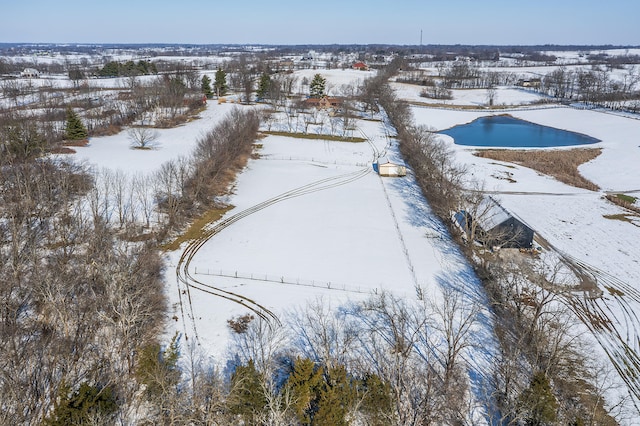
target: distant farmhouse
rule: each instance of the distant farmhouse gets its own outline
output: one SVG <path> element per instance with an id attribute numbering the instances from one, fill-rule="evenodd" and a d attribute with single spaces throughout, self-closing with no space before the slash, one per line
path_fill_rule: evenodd
<path id="1" fill-rule="evenodd" d="M 383 157 L 378 159 L 377 163 L 374 163 L 373 167 L 376 172 L 381 176 L 388 177 L 399 177 L 406 176 L 406 166 L 393 163 L 387 158 Z"/>
<path id="2" fill-rule="evenodd" d="M 352 65 L 352 69 L 365 71 L 369 70 L 369 67 L 363 62 L 357 62 Z"/>
<path id="3" fill-rule="evenodd" d="M 21 72 L 20 76 L 24 78 L 38 78 L 41 76 L 40 75 L 39 71 L 33 68 L 26 68 Z"/>
<path id="4" fill-rule="evenodd" d="M 456 221 L 468 237 L 488 247 L 517 248 L 527 249 L 533 246 L 534 231 L 522 221 L 509 212 L 491 197 L 487 196 L 471 211 L 462 210 L 455 214 Z"/>
<path id="5" fill-rule="evenodd" d="M 324 96 L 320 98 L 308 98 L 304 100 L 304 104 L 306 107 L 320 109 L 339 109 L 342 105 L 342 101 L 340 98 Z"/>
<path id="6" fill-rule="evenodd" d="M 534 78 L 532 79 L 522 79 L 518 80 L 517 85 L 522 86 L 520 87 L 535 88 L 540 88 L 541 84 L 541 79 L 539 78 Z"/>

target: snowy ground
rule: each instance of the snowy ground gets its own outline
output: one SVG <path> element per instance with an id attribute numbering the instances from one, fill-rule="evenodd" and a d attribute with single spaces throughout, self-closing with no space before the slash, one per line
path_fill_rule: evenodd
<path id="1" fill-rule="evenodd" d="M 640 217 L 603 199 L 606 192 L 618 192 L 637 197 L 640 193 L 640 139 L 640 120 L 603 111 L 584 110 L 567 107 L 543 108 L 534 109 L 510 110 L 508 114 L 531 122 L 581 133 L 597 138 L 602 141 L 589 147 L 602 147 L 602 155 L 578 168 L 582 174 L 602 188 L 597 192 L 574 188 L 524 167 L 472 156 L 476 148 L 455 145 L 451 136 L 441 136 L 455 152 L 458 161 L 468 166 L 473 178 L 484 183 L 485 190 L 493 192 L 502 205 L 529 225 L 558 251 L 582 266 L 597 282 L 605 297 L 597 299 L 578 299 L 573 308 L 578 314 L 599 315 L 613 325 L 614 331 L 598 329 L 586 324 L 595 348 L 602 352 L 602 359 L 610 358 L 614 367 L 619 370 L 618 384 L 622 383 L 635 394 L 636 405 L 640 394 L 636 361 L 639 351 L 640 322 L 634 313 L 640 311 L 639 285 L 640 281 Z M 467 111 L 412 107 L 416 122 L 440 130 L 468 122 L 492 113 L 488 111 Z M 523 106 L 530 100 L 524 95 L 520 102 Z M 628 392 L 624 391 L 610 396 L 623 397 Z M 415 89 L 414 95 L 404 97 L 411 100 L 420 89 Z"/>
<path id="2" fill-rule="evenodd" d="M 503 164 L 494 161 L 473 156 L 474 149 L 457 145 L 447 136 L 442 136 L 455 149 L 459 161 L 470 166 L 475 178 L 485 182 L 485 189 L 499 193 L 498 197 L 507 209 L 515 213 L 558 248 L 619 277 L 625 282 L 636 283 L 640 277 L 640 263 L 636 252 L 640 245 L 640 220 L 636 219 L 629 222 L 607 219 L 602 216 L 629 213 L 603 199 L 604 192 L 593 192 L 572 187 L 523 167 Z M 627 193 L 632 195 L 640 193 L 640 175 L 637 171 L 640 163 L 640 141 L 636 138 L 640 131 L 640 121 L 602 112 L 579 110 L 571 108 L 551 108 L 535 110 L 511 111 L 511 115 L 531 122 L 586 134 L 598 138 L 603 142 L 589 146 L 603 148 L 602 154 L 594 160 L 580 167 L 579 171 L 605 191 Z M 438 130 L 471 121 L 489 113 L 437 110 L 415 107 L 413 111 L 417 122 L 431 126 Z M 509 180 L 505 179 L 505 173 L 509 173 Z"/>
<path id="3" fill-rule="evenodd" d="M 400 98 L 413 102 L 419 102 L 432 104 L 455 105 L 476 106 L 480 108 L 485 107 L 488 103 L 486 90 L 478 90 L 456 89 L 451 90 L 453 96 L 453 100 L 440 100 L 423 97 L 420 96 L 420 91 L 424 88 L 419 86 L 403 83 L 392 83 L 392 87 Z M 536 93 L 519 88 L 507 87 L 497 87 L 494 99 L 494 105 L 520 105 L 533 103 L 542 99 L 544 97 Z"/>
<path id="4" fill-rule="evenodd" d="M 167 292 L 171 305 L 171 330 L 178 330 L 216 359 L 225 357 L 230 334 L 226 320 L 262 307 L 279 318 L 295 307 L 320 298 L 335 306 L 350 300 L 360 300 L 384 289 L 398 296 L 416 299 L 416 288 L 423 288 L 428 298 L 439 298 L 441 284 L 452 283 L 477 296 L 479 282 L 428 208 L 412 178 L 380 179 L 371 169 L 371 161 L 382 152 L 399 159 L 394 143 L 386 138 L 387 131 L 380 121 L 358 121 L 357 126 L 367 135 L 371 143 L 332 142 L 271 136 L 262 140 L 261 158 L 252 160 L 240 176 L 228 201 L 235 206 L 222 220 L 235 218 L 232 225 L 220 227 L 219 232 L 193 253 L 187 266 L 180 260 L 182 250 L 167 254 Z M 448 138 L 459 160 L 469 165 L 474 176 L 486 182 L 485 188 L 497 192 L 504 206 L 522 218 L 559 250 L 584 262 L 600 274 L 612 274 L 622 284 L 630 286 L 625 293 L 632 294 L 640 278 L 638 255 L 640 226 L 637 219 L 627 222 L 602 217 L 624 211 L 602 199 L 602 193 L 575 189 L 523 167 L 512 167 L 472 156 L 469 148 L 457 146 Z M 512 111 L 513 115 L 533 122 L 588 134 L 602 140 L 603 155 L 580 168 L 584 175 L 606 190 L 636 193 L 640 188 L 640 142 L 640 121 L 600 112 L 560 108 Z M 159 145 L 152 151 L 131 150 L 126 133 L 91 140 L 90 146 L 77 149 L 76 157 L 99 168 L 117 169 L 129 173 L 153 173 L 166 161 L 190 153 L 197 139 L 214 125 L 233 105 L 210 103 L 199 119 L 174 129 L 160 130 Z M 467 122 L 489 113 L 413 107 L 416 122 L 440 129 Z M 623 306 L 640 309 L 640 301 L 630 300 L 621 305 L 611 304 L 611 315 L 628 343 L 637 353 L 636 320 L 626 318 Z M 335 88 L 367 76 L 352 70 L 319 71 Z M 533 100 L 530 93 L 510 88 L 498 89 L 498 103 L 526 104 Z M 454 102 L 475 105 L 485 100 L 486 90 L 454 92 Z M 490 324 L 482 322 L 475 335 L 479 343 L 492 348 Z M 418 92 L 404 85 L 396 87 L 403 98 L 419 100 Z M 477 363 L 470 368 L 479 369 L 488 362 L 484 352 L 467 357 Z M 200 283 L 188 288 L 176 277 L 186 274 Z M 601 339 L 602 347 L 612 353 L 619 342 Z M 514 183 L 500 178 L 508 170 Z M 303 73 L 309 80 L 316 71 L 309 70 Z M 226 299 L 212 294 L 228 294 Z"/>
<path id="5" fill-rule="evenodd" d="M 126 131 L 110 136 L 91 138 L 89 144 L 85 147 L 73 147 L 77 153 L 73 155 L 79 161 L 88 163 L 98 169 L 105 168 L 114 171 L 119 171 L 131 174 L 151 174 L 159 170 L 162 164 L 170 160 L 190 156 L 198 140 L 214 127 L 235 105 L 231 104 L 218 104 L 213 100 L 204 111 L 200 114 L 198 119 L 172 129 L 157 129 L 158 137 L 156 141 L 149 150 L 132 149 L 132 143 Z"/>
<path id="6" fill-rule="evenodd" d="M 385 136 L 385 130 L 381 122 L 363 121 L 358 123 L 372 143 L 331 142 L 272 136 L 262 140 L 261 159 L 253 160 L 239 177 L 230 201 L 235 207 L 222 221 L 247 211 L 252 213 L 219 232 L 190 258 L 186 274 L 199 282 L 188 289 L 178 281 L 178 288 L 190 293 L 190 303 L 177 292 L 170 292 L 177 320 L 176 326 L 188 336 L 197 335 L 198 342 L 215 356 L 222 357 L 230 334 L 226 321 L 230 318 L 247 313 L 247 307 L 198 290 L 222 289 L 251 300 L 280 316 L 319 297 L 335 306 L 385 291 L 402 298 L 417 299 L 417 287 L 430 299 L 438 301 L 443 284 L 462 289 L 476 288 L 467 297 L 477 297 L 479 283 L 441 225 L 430 212 L 412 178 L 382 179 L 372 171 L 371 163 L 377 153 L 385 153 L 393 158 L 395 148 Z M 180 251 L 169 255 L 170 265 L 181 269 Z M 477 336 L 491 336 L 490 325 L 485 322 L 479 327 Z M 265 209 L 253 207 L 277 199 Z M 289 197 L 278 197 L 292 191 L 300 191 Z M 482 363 L 484 358 L 478 354 L 475 363 Z"/>

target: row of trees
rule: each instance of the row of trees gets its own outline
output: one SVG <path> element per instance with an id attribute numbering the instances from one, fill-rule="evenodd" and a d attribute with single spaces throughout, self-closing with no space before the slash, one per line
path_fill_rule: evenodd
<path id="1" fill-rule="evenodd" d="M 435 303 L 424 300 L 417 303 L 399 300 L 385 293 L 337 310 L 320 299 L 291 313 L 280 326 L 252 319 L 234 334 L 227 371 L 209 370 L 193 345 L 182 347 L 183 364 L 192 366 L 181 376 L 175 376 L 175 360 L 169 359 L 175 352 L 170 345 L 156 370 L 164 372 L 148 377 L 149 421 L 158 424 L 187 424 L 191 423 L 265 425 L 336 425 L 359 424 L 381 425 L 460 424 L 482 420 L 482 413 L 488 410 L 490 394 L 472 396 L 466 373 L 465 353 L 473 341 L 473 331 L 478 319 L 478 307 L 459 292 L 446 293 L 444 302 Z"/>
<path id="2" fill-rule="evenodd" d="M 157 74 L 157 69 L 153 62 L 140 60 L 136 63 L 132 61 L 128 61 L 124 63 L 113 61 L 106 63 L 97 73 L 98 76 L 103 77 L 108 77 L 131 76 L 153 74 Z M 73 70 L 78 68 L 72 68 Z"/>
<path id="3" fill-rule="evenodd" d="M 177 340 L 166 348 L 157 343 L 159 334 L 164 328 L 166 309 L 163 293 L 163 264 L 157 246 L 170 229 L 183 226 L 189 217 L 214 204 L 215 196 L 226 190 L 233 169 L 240 166 L 249 154 L 259 126 L 259 117 L 255 112 L 234 110 L 219 126 L 201 140 L 193 156 L 168 164 L 154 177 L 131 177 L 107 172 L 90 173 L 81 166 L 31 155 L 19 161 L 5 162 L 0 169 L 0 273 L 2 277 L 0 305 L 0 397 L 3 401 L 0 419 L 1 424 L 123 424 L 153 417 L 157 407 L 149 396 L 157 393 L 158 376 L 179 380 Z M 66 133 L 78 136 L 82 131 L 77 115 L 70 110 Z M 22 134 L 16 134 L 16 145 L 26 145 Z"/>
<path id="4" fill-rule="evenodd" d="M 134 380 L 137 350 L 155 337 L 161 328 L 165 308 L 162 293 L 162 261 L 154 248 L 145 244 L 130 244 L 120 240 L 113 229 L 105 225 L 103 218 L 89 216 L 84 206 L 83 197 L 92 186 L 90 175 L 79 166 L 42 159 L 36 161 L 4 166 L 0 169 L 0 271 L 3 278 L 0 288 L 0 337 L 3 343 L 0 348 L 0 396 L 3 400 L 0 424 L 32 424 L 60 418 L 60 424 L 71 424 L 63 411 L 66 403 L 91 396 L 105 398 L 104 413 L 96 405 L 94 414 L 104 421 L 113 414 L 108 407 L 116 402 L 125 413 L 131 408 L 138 388 Z"/>
<path id="5" fill-rule="evenodd" d="M 48 135 L 42 128 L 39 123 L 29 116 L 23 117 L 13 114 L 9 114 L 0 118 L 0 166 L 7 163 L 30 161 L 42 155 L 50 148 L 52 139 L 57 140 L 61 138 L 74 141 L 86 139 L 88 135 L 88 131 L 75 111 L 68 106 L 66 113 L 65 125 L 62 131 L 53 131 L 49 129 Z"/>
<path id="6" fill-rule="evenodd" d="M 474 243 L 470 240 L 463 246 L 483 281 L 495 315 L 495 330 L 500 346 L 500 352 L 494 359 L 493 382 L 493 394 L 498 422 L 504 424 L 610 424 L 614 423 L 602 405 L 602 399 L 606 389 L 598 381 L 604 367 L 596 360 L 590 358 L 581 345 L 581 337 L 574 333 L 575 317 L 563 302 L 560 289 L 565 286 L 555 266 L 528 267 L 526 263 L 507 263 L 495 257 L 474 255 Z M 397 131 L 401 150 L 405 159 L 411 166 L 418 182 L 435 213 L 456 233 L 451 214 L 462 205 L 479 204 L 478 191 L 469 191 L 465 169 L 454 162 L 455 157 L 427 128 L 413 125 L 411 112 L 407 105 L 397 99 L 386 83 L 387 74 L 382 74 L 365 83 L 363 95 L 370 105 L 377 101 L 384 109 Z M 549 270 L 557 272 L 550 275 Z M 395 69 L 390 67 L 389 74 Z"/>
<path id="7" fill-rule="evenodd" d="M 638 83 L 640 83 L 640 71 L 636 68 L 630 68 L 620 77 L 613 78 L 610 72 L 603 68 L 579 69 L 573 70 L 561 67 L 549 73 L 542 80 L 539 91 L 553 97 L 565 100 L 576 100 L 613 109 L 627 108 L 636 111 L 640 108 L 640 93 L 638 93 Z"/>

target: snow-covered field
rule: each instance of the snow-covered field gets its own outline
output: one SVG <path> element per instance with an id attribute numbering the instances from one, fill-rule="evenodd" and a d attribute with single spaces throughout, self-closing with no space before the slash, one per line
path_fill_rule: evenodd
<path id="1" fill-rule="evenodd" d="M 379 155 L 398 158 L 394 141 L 387 139 L 388 128 L 380 121 L 357 121 L 360 130 L 369 137 L 368 142 L 350 143 L 271 136 L 261 140 L 260 158 L 252 160 L 238 179 L 229 201 L 234 207 L 219 223 L 234 222 L 223 228 L 185 259 L 182 249 L 168 255 L 169 269 L 167 277 L 173 319 L 172 329 L 180 332 L 215 359 L 226 360 L 233 335 L 226 321 L 248 313 L 280 318 L 284 321 L 294 312 L 319 301 L 333 310 L 384 292 L 409 301 L 427 300 L 440 307 L 445 289 L 455 289 L 465 306 L 480 306 L 480 312 L 470 334 L 470 346 L 462 352 L 469 369 L 472 389 L 479 400 L 484 400 L 484 382 L 492 358 L 496 355 L 492 324 L 478 280 L 440 222 L 434 217 L 412 178 L 381 178 L 373 171 L 371 162 Z M 191 244 L 185 243 L 184 249 L 189 252 Z"/>
<path id="2" fill-rule="evenodd" d="M 512 116 L 539 124 L 586 134 L 602 141 L 589 147 L 602 148 L 602 155 L 578 168 L 584 176 L 602 188 L 596 192 L 575 188 L 521 166 L 478 157 L 472 154 L 476 149 L 455 144 L 450 136 L 440 135 L 453 150 L 459 162 L 468 166 L 472 178 L 483 183 L 485 190 L 493 192 L 502 205 L 530 226 L 556 250 L 582 266 L 586 272 L 594 278 L 604 296 L 597 299 L 586 298 L 577 305 L 590 315 L 599 315 L 614 326 L 614 331 L 593 329 L 590 324 L 585 324 L 585 339 L 602 359 L 610 358 L 619 373 L 617 390 L 610 394 L 611 399 L 628 397 L 626 387 L 636 394 L 630 398 L 638 403 L 638 371 L 633 367 L 636 354 L 640 352 L 640 322 L 634 313 L 640 311 L 639 285 L 640 277 L 640 216 L 615 205 L 603 198 L 607 192 L 623 193 L 636 197 L 640 194 L 640 120 L 606 111 L 582 110 L 568 107 L 509 110 Z M 470 122 L 492 112 L 435 109 L 416 106 L 412 108 L 416 123 L 440 130 Z M 526 104 L 529 100 L 524 96 L 519 103 Z M 408 100 L 415 99 L 414 95 L 404 96 Z"/>
<path id="3" fill-rule="evenodd" d="M 85 162 L 93 166 L 98 170 L 103 168 L 130 174 L 143 174 L 150 175 L 159 170 L 163 163 L 173 159 L 190 156 L 198 140 L 216 125 L 235 105 L 228 103 L 219 104 L 210 101 L 208 108 L 201 113 L 199 118 L 188 123 L 171 129 L 157 129 L 158 137 L 153 144 L 153 149 L 145 150 L 132 149 L 132 143 L 126 130 L 115 135 L 102 137 L 92 137 L 87 147 L 73 147 L 76 152 L 75 157 L 78 161 Z"/>
<path id="4" fill-rule="evenodd" d="M 476 106 L 483 109 L 487 104 L 487 90 L 477 90 L 455 89 L 451 90 L 453 96 L 453 100 L 440 100 L 422 97 L 419 95 L 422 88 L 414 85 L 396 82 L 391 85 L 399 97 L 411 102 L 419 102 L 433 104 Z M 520 105 L 533 103 L 544 98 L 541 95 L 524 89 L 509 87 L 497 87 L 494 99 L 494 105 Z"/>
<path id="5" fill-rule="evenodd" d="M 216 359 L 224 359 L 231 334 L 226 320 L 249 312 L 244 300 L 258 304 L 279 317 L 319 297 L 334 306 L 365 298 L 384 290 L 400 297 L 416 299 L 421 288 L 427 298 L 439 299 L 444 282 L 464 289 L 474 295 L 480 283 L 430 210 L 412 178 L 382 179 L 371 170 L 371 163 L 379 153 L 399 160 L 395 142 L 386 138 L 387 130 L 380 121 L 358 121 L 356 126 L 368 136 L 370 143 L 351 143 L 269 136 L 261 141 L 260 158 L 251 160 L 239 177 L 227 201 L 234 206 L 223 219 L 242 217 L 207 241 L 192 257 L 186 271 L 206 288 L 211 287 L 236 294 L 240 299 L 228 300 L 194 288 L 185 287 L 177 277 L 182 250 L 167 254 L 167 295 L 171 304 L 169 336 L 176 329 Z M 486 190 L 495 191 L 503 205 L 525 221 L 556 248 L 635 289 L 640 281 L 640 220 L 637 216 L 629 221 L 608 219 L 603 216 L 626 213 L 602 198 L 603 194 L 574 188 L 520 166 L 513 167 L 473 156 L 469 148 L 456 145 L 445 135 L 459 161 L 468 165 L 474 178 L 484 181 Z M 563 108 L 509 111 L 515 117 L 596 137 L 604 153 L 579 170 L 604 190 L 640 194 L 640 140 L 640 121 L 598 111 Z M 149 151 L 132 150 L 126 133 L 91 140 L 89 147 L 77 148 L 76 158 L 100 168 L 118 169 L 128 173 L 154 173 L 165 161 L 189 154 L 198 138 L 215 125 L 233 105 L 210 103 L 199 119 L 174 129 L 161 130 L 157 148 Z M 415 122 L 440 129 L 467 122 L 490 112 L 436 109 L 413 107 Z M 369 74 L 350 70 L 305 70 L 298 76 L 310 79 L 317 71 L 326 78 L 333 89 L 363 79 Z M 497 102 L 516 106 L 533 102 L 538 95 L 507 87 L 497 90 Z M 621 307 L 612 306 L 612 314 L 631 348 L 640 353 L 634 323 L 622 324 L 627 318 Z M 454 104 L 485 105 L 486 90 L 454 91 Z M 401 97 L 413 101 L 425 99 L 419 97 L 419 86 L 394 85 Z M 474 337 L 486 347 L 492 348 L 490 324 L 481 323 Z M 479 369 L 488 362 L 484 352 L 466 356 Z M 513 182 L 500 178 L 507 171 Z"/>
<path id="6" fill-rule="evenodd" d="M 602 192 L 588 191 L 569 186 L 520 166 L 508 167 L 493 160 L 472 156 L 474 149 L 454 144 L 450 137 L 442 136 L 455 150 L 459 161 L 470 166 L 474 177 L 483 182 L 486 190 L 495 191 L 505 207 L 515 213 L 558 248 L 620 278 L 631 284 L 636 283 L 640 277 L 640 262 L 636 251 L 640 248 L 640 217 L 630 222 L 608 219 L 602 216 L 629 213 L 603 199 L 604 191 L 627 193 L 631 195 L 640 194 L 640 142 L 637 137 L 640 132 L 640 121 L 604 112 L 579 110 L 571 108 L 550 108 L 535 110 L 511 111 L 511 115 L 531 122 L 590 135 L 603 141 L 590 146 L 603 148 L 602 154 L 579 169 L 584 176 L 602 188 Z M 413 111 L 417 123 L 424 124 L 440 130 L 459 124 L 466 123 L 490 113 L 442 110 L 414 107 Z M 503 178 L 506 171 L 510 173 L 509 180 Z"/>

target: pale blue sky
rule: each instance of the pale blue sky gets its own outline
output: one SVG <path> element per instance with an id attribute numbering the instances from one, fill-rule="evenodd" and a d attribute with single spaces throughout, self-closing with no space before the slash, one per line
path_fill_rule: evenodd
<path id="1" fill-rule="evenodd" d="M 215 0 L 97 0 L 6 0 L 0 7 L 0 42 L 100 43 L 293 44 L 419 44 L 422 29 L 424 44 L 595 44 L 640 45 L 640 0 L 435 0 L 357 1 L 341 0 L 301 1 L 232 0 L 222 2 Z"/>

